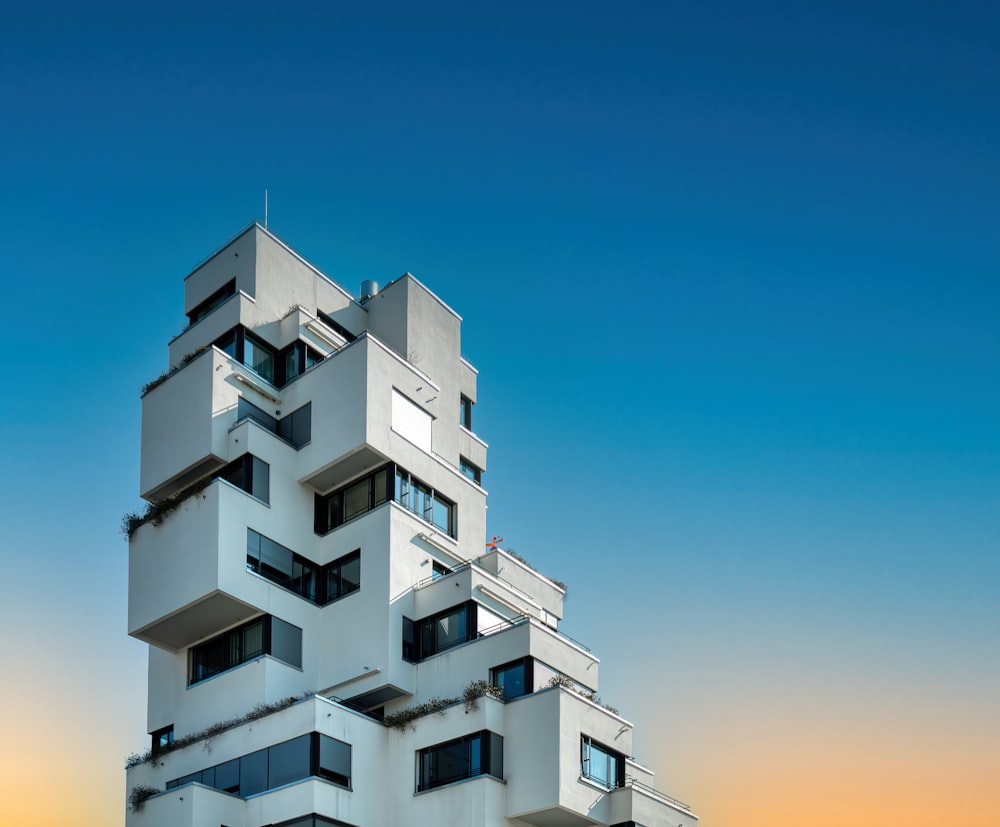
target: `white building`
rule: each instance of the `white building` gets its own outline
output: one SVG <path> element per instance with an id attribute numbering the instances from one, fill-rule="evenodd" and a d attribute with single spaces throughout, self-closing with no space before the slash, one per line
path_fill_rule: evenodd
<path id="1" fill-rule="evenodd" d="M 201 827 L 446 825 L 568 827 L 597 824 L 693 827 L 697 820 L 688 807 L 653 789 L 651 772 L 632 760 L 632 723 L 594 701 L 599 661 L 589 650 L 559 633 L 565 588 L 485 540 L 487 446 L 474 431 L 477 370 L 460 355 L 461 317 L 408 273 L 380 289 L 366 281 L 361 300 L 340 288 L 259 224 L 252 225 L 199 265 L 185 280 L 185 312 L 191 324 L 169 344 L 169 372 L 148 386 L 142 398 L 141 495 L 151 504 L 149 514 L 129 520 L 129 634 L 149 644 L 148 726 L 152 751 L 128 762 L 129 827 Z"/>

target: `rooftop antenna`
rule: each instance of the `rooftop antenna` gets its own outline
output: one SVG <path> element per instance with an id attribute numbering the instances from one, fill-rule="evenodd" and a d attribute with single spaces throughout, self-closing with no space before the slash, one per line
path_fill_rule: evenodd
<path id="1" fill-rule="evenodd" d="M 268 191 L 265 187 L 265 219 L 264 224 L 266 230 L 268 226 Z"/>

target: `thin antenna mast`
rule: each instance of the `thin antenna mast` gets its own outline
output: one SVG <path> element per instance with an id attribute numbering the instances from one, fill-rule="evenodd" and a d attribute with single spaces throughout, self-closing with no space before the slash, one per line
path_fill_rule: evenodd
<path id="1" fill-rule="evenodd" d="M 265 187 L 265 219 L 264 224 L 266 230 L 268 226 L 268 191 Z"/>

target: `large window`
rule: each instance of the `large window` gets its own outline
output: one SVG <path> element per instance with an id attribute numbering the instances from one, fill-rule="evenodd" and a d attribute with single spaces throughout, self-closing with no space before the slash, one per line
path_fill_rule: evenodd
<path id="1" fill-rule="evenodd" d="M 316 533 L 323 534 L 389 500 L 390 470 L 391 466 L 386 465 L 329 494 L 315 496 L 314 527 Z"/>
<path id="2" fill-rule="evenodd" d="M 313 732 L 167 782 L 167 790 L 191 783 L 198 783 L 244 797 L 311 777 L 319 777 L 349 789 L 351 782 L 351 745 L 317 732 Z"/>
<path id="3" fill-rule="evenodd" d="M 490 683 L 501 688 L 505 699 L 518 697 L 533 692 L 533 658 L 521 658 L 521 659 L 493 668 L 490 675 Z"/>
<path id="4" fill-rule="evenodd" d="M 391 499 L 450 536 L 456 537 L 456 506 L 432 488 L 414 477 L 405 470 L 390 463 L 332 492 L 315 496 L 314 529 L 318 534 L 323 534 Z"/>
<path id="5" fill-rule="evenodd" d="M 251 369 L 261 377 L 277 387 L 281 387 L 304 372 L 324 358 L 322 354 L 301 341 L 294 342 L 279 351 L 259 338 L 242 326 L 236 326 L 218 338 L 213 344 L 225 352 L 236 361 Z"/>
<path id="6" fill-rule="evenodd" d="M 477 637 L 477 604 L 473 601 L 469 601 L 417 621 L 403 617 L 403 658 L 415 662 Z"/>
<path id="7" fill-rule="evenodd" d="M 502 737 L 488 730 L 484 730 L 467 736 L 420 750 L 417 755 L 417 792 L 485 774 L 503 779 Z"/>
<path id="8" fill-rule="evenodd" d="M 217 478 L 222 479 L 265 503 L 269 503 L 269 464 L 250 454 L 245 454 L 225 467 L 216 474 Z"/>
<path id="9" fill-rule="evenodd" d="M 188 315 L 189 325 L 192 325 L 203 319 L 236 293 L 236 282 L 235 278 L 228 281 L 225 285 L 195 307 Z"/>
<path id="10" fill-rule="evenodd" d="M 592 740 L 589 736 L 581 736 L 581 776 L 610 790 L 623 786 L 625 781 L 625 759 L 624 755 Z"/>
<path id="11" fill-rule="evenodd" d="M 430 523 L 452 537 L 456 536 L 455 506 L 436 491 L 397 466 L 395 474 L 395 501 L 426 521 Z"/>
<path id="12" fill-rule="evenodd" d="M 247 569 L 289 589 L 307 600 L 322 605 L 360 589 L 360 549 L 352 552 L 324 566 L 320 566 L 248 527 L 247 536 Z"/>
<path id="13" fill-rule="evenodd" d="M 311 440 L 311 402 L 304 405 L 280 419 L 272 416 L 248 401 L 243 396 L 238 399 L 237 414 L 237 421 L 251 419 L 267 430 L 281 437 L 298 449 Z"/>
<path id="14" fill-rule="evenodd" d="M 190 653 L 189 684 L 193 684 L 267 654 L 295 667 L 301 668 L 302 630 L 274 616 L 264 615 L 191 648 Z"/>

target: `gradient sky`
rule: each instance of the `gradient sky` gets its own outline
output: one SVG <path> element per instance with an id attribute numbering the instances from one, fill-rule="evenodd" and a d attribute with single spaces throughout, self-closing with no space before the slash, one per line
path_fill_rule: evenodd
<path id="1" fill-rule="evenodd" d="M 464 315 L 464 353 L 481 370 L 475 428 L 489 443 L 489 529 L 540 569 L 570 585 L 563 629 L 602 656 L 602 697 L 636 723 L 636 756 L 657 771 L 657 787 L 694 805 L 705 827 L 996 826 L 1000 821 L 1000 287 L 1000 10 L 990 2 L 535 2 L 527 3 L 224 3 L 11 5 L 0 23 L 0 264 L 4 297 L 0 607 L 0 823 L 23 826 L 123 824 L 124 756 L 145 747 L 145 646 L 126 637 L 126 546 L 116 531 L 122 514 L 138 506 L 139 387 L 166 368 L 166 342 L 182 328 L 182 279 L 195 263 L 262 212 L 269 187 L 271 229 L 348 289 L 410 271 Z"/>

